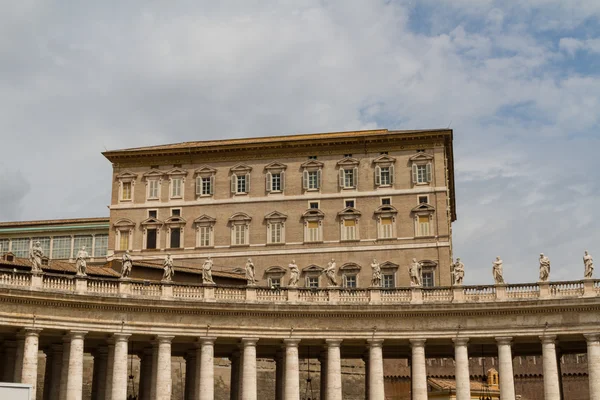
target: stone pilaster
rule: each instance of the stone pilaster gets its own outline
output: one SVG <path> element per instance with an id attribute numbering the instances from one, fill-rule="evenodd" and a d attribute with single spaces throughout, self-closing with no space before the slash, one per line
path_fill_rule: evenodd
<path id="1" fill-rule="evenodd" d="M 140 361 L 141 363 L 140 368 L 140 372 L 139 395 L 140 400 L 151 400 L 152 375 L 153 353 L 152 348 L 145 348 L 142 353 Z"/>
<path id="2" fill-rule="evenodd" d="M 106 379 L 108 359 L 108 348 L 105 346 L 99 346 L 96 350 L 94 357 L 93 377 L 92 388 L 92 400 L 105 400 L 106 396 Z"/>
<path id="3" fill-rule="evenodd" d="M 17 343 L 15 360 L 15 367 L 13 373 L 13 377 L 12 382 L 21 383 L 21 377 L 23 365 L 25 338 L 22 331 L 17 334 L 17 338 L 16 343 Z"/>
<path id="4" fill-rule="evenodd" d="M 115 345 L 111 339 L 107 346 L 108 355 L 107 356 L 107 364 L 105 384 L 105 400 L 112 400 L 113 373 L 114 367 L 114 363 Z"/>
<path id="5" fill-rule="evenodd" d="M 230 357 L 231 365 L 231 369 L 230 374 L 231 372 L 230 387 L 230 400 L 239 400 L 240 376 L 240 363 L 241 359 L 240 352 L 236 350 L 232 353 Z"/>
<path id="6" fill-rule="evenodd" d="M 583 336 L 585 336 L 587 343 L 588 376 L 589 386 L 589 396 L 590 400 L 600 400 L 600 334 L 588 334 Z"/>
<path id="7" fill-rule="evenodd" d="M 83 331 L 72 331 L 69 333 L 70 341 L 70 345 L 67 382 L 66 397 L 67 400 L 81 400 L 83 396 L 83 367 L 84 345 L 84 338 L 87 332 Z"/>
<path id="8" fill-rule="evenodd" d="M 469 363 L 468 348 L 468 338 L 454 338 L 455 352 L 455 359 L 456 397 L 457 400 L 471 400 L 470 385 Z"/>
<path id="9" fill-rule="evenodd" d="M 342 400 L 341 362 L 340 348 L 342 340 L 334 339 L 327 339 L 325 340 L 327 351 L 327 400 Z"/>
<path id="10" fill-rule="evenodd" d="M 560 390 L 557 361 L 555 343 L 556 339 L 556 335 L 549 335 L 545 336 L 540 337 L 542 343 L 543 369 L 544 389 L 544 400 L 560 400 Z"/>
<path id="11" fill-rule="evenodd" d="M 171 342 L 174 336 L 165 336 L 161 335 L 156 338 L 158 349 L 157 372 L 155 384 L 156 386 L 156 396 L 155 400 L 171 400 L 172 384 L 171 351 Z"/>
<path id="12" fill-rule="evenodd" d="M 53 344 L 49 351 L 52 352 L 52 364 L 49 366 L 47 363 L 46 368 L 51 368 L 51 380 L 49 390 L 49 395 L 48 400 L 59 400 L 61 378 L 62 374 L 63 360 L 64 344 Z"/>
<path id="13" fill-rule="evenodd" d="M 200 374 L 196 378 L 197 390 L 199 395 L 198 400 L 214 400 L 214 343 L 217 338 L 211 337 L 204 337 L 199 339 L 199 346 L 196 357 L 199 367 L 197 370 Z"/>
<path id="14" fill-rule="evenodd" d="M 499 385 L 500 391 L 500 400 L 515 400 L 515 390 L 514 379 L 513 364 L 512 351 L 511 347 L 512 339 L 511 337 L 496 337 L 498 348 Z"/>
<path id="15" fill-rule="evenodd" d="M 112 361 L 112 375 L 111 396 L 111 400 L 117 400 L 126 399 L 127 395 L 128 363 L 128 341 L 130 334 L 116 333 L 111 337 L 114 345 L 114 353 Z"/>
<path id="16" fill-rule="evenodd" d="M 71 339 L 67 334 L 63 338 L 63 347 L 62 360 L 61 373 L 59 385 L 59 400 L 67 400 L 67 385 L 69 364 Z"/>
<path id="17" fill-rule="evenodd" d="M 21 383 L 25 384 L 29 384 L 33 386 L 31 397 L 31 400 L 36 400 L 36 394 L 38 365 L 39 335 L 42 329 L 32 328 L 25 328 L 23 331 L 24 337 L 23 358 L 21 376 Z"/>
<path id="18" fill-rule="evenodd" d="M 158 370 L 158 342 L 153 340 L 152 355 L 152 374 L 151 383 L 150 400 L 156 400 L 156 382 Z"/>
<path id="19" fill-rule="evenodd" d="M 257 383 L 256 360 L 256 346 L 257 338 L 243 338 L 241 341 L 243 350 L 242 373 L 242 400 L 257 400 Z"/>
<path id="20" fill-rule="evenodd" d="M 384 383 L 383 360 L 383 354 L 382 350 L 383 340 L 379 339 L 369 339 L 367 342 L 369 347 L 368 368 L 368 380 L 369 384 L 368 397 L 369 400 L 385 400 Z"/>
<path id="21" fill-rule="evenodd" d="M 298 345 L 300 341 L 299 339 L 290 339 L 292 338 L 283 340 L 285 351 L 285 400 L 300 400 L 299 368 Z"/>
<path id="22" fill-rule="evenodd" d="M 426 339 L 410 339 L 412 357 L 411 358 L 411 368 L 412 390 L 412 400 L 428 400 L 427 387 L 427 375 L 426 370 L 425 347 Z"/>

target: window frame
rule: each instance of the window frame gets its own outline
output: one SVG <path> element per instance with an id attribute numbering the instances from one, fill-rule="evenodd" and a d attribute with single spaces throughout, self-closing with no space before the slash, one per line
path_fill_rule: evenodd
<path id="1" fill-rule="evenodd" d="M 133 244 L 134 228 L 135 230 L 136 225 L 131 219 L 123 218 L 112 224 L 115 231 L 115 244 L 114 249 L 118 252 L 123 252 L 127 250 L 132 250 Z M 123 249 L 121 245 L 122 243 L 122 238 L 126 236 L 127 238 L 127 248 Z"/>
<path id="2" fill-rule="evenodd" d="M 360 287 L 359 277 L 360 277 L 361 266 L 355 263 L 345 263 L 340 267 L 340 271 L 342 279 L 342 287 L 348 289 L 355 289 Z M 348 286 L 348 278 L 353 278 L 356 286 Z"/>
<path id="3" fill-rule="evenodd" d="M 266 227 L 266 245 L 280 245 L 285 244 L 285 228 L 287 217 L 288 216 L 277 211 L 274 211 L 264 216 Z M 279 235 L 280 233 L 279 241 L 273 241 L 273 228 L 278 225 L 280 230 Z"/>
<path id="4" fill-rule="evenodd" d="M 354 190 L 358 189 L 359 181 L 359 160 L 356 159 L 350 156 L 351 157 L 345 157 L 341 160 L 337 162 L 337 167 L 339 168 L 338 177 L 338 188 L 341 190 Z"/>
<path id="5" fill-rule="evenodd" d="M 251 190 L 251 175 L 252 167 L 244 164 L 238 164 L 231 168 L 230 171 L 231 186 L 230 191 L 233 196 L 249 195 Z M 243 178 L 243 187 L 241 184 Z"/>
<path id="6" fill-rule="evenodd" d="M 301 165 L 302 171 L 302 175 L 301 179 L 302 187 L 304 192 L 319 192 L 322 187 L 322 170 L 325 164 L 315 159 L 310 159 L 302 164 Z M 314 176 L 314 179 L 310 178 Z"/>
<path id="7" fill-rule="evenodd" d="M 387 153 L 381 155 L 373 160 L 374 168 L 374 186 L 377 188 L 390 188 L 394 186 L 395 182 L 395 164 L 396 160 L 394 157 L 390 157 Z M 388 181 L 384 183 L 382 174 L 384 167 L 388 172 Z"/>
<path id="8" fill-rule="evenodd" d="M 339 220 L 340 226 L 340 241 L 345 242 L 360 241 L 359 224 L 361 212 L 356 209 L 352 207 L 347 207 L 340 211 L 337 215 Z M 348 235 L 350 230 L 346 224 L 347 221 L 353 221 L 354 224 L 352 229 L 353 233 L 352 235 Z"/>
<path id="9" fill-rule="evenodd" d="M 410 211 L 413 215 L 414 225 L 414 237 L 436 237 L 435 228 L 435 208 L 427 203 L 420 203 Z M 428 225 L 427 232 L 424 232 L 422 228 L 421 218 L 428 218 Z"/>
<path id="10" fill-rule="evenodd" d="M 393 240 L 397 239 L 396 224 L 396 219 L 398 211 L 394 206 L 390 205 L 381 205 L 375 212 L 376 219 L 377 223 L 377 240 Z M 383 236 L 384 230 L 383 226 L 389 224 L 383 224 L 384 219 L 390 219 L 391 231 L 391 237 Z"/>
<path id="11" fill-rule="evenodd" d="M 413 186 L 423 186 L 430 185 L 434 184 L 434 155 L 424 152 L 418 152 L 408 159 L 411 165 L 411 170 L 412 182 Z M 423 169 L 423 175 L 419 172 L 422 167 Z"/>
<path id="12" fill-rule="evenodd" d="M 265 191 L 269 194 L 279 194 L 284 193 L 285 189 L 285 181 L 286 171 L 287 165 L 286 165 L 276 161 L 271 163 L 264 167 L 265 173 Z M 279 187 L 277 188 L 274 187 L 275 181 L 275 176 L 279 175 Z"/>
<path id="13" fill-rule="evenodd" d="M 216 180 L 215 178 L 217 170 L 207 165 L 203 165 L 194 171 L 195 182 L 195 186 L 194 191 L 196 199 L 212 197 L 215 191 L 215 184 Z M 204 182 L 205 178 L 208 182 L 208 189 L 205 193 L 205 186 Z"/>
<path id="14" fill-rule="evenodd" d="M 230 231 L 231 229 L 230 247 L 235 247 L 250 246 L 250 232 L 249 234 L 250 223 L 252 218 L 246 214 L 241 212 L 239 212 L 229 217 Z M 239 229 L 243 229 L 243 241 L 244 242 L 240 243 L 236 240 L 239 238 Z"/>
<path id="15" fill-rule="evenodd" d="M 196 233 L 196 237 L 195 248 L 210 248 L 214 247 L 214 227 L 216 223 L 216 219 L 205 214 L 204 214 L 194 220 L 194 222 Z M 208 245 L 204 245 L 202 239 L 202 230 L 206 230 L 208 234 Z"/>
<path id="16" fill-rule="evenodd" d="M 319 209 L 309 209 L 304 212 L 302 216 L 304 228 L 304 243 L 323 243 L 323 225 L 324 213 Z M 312 237 L 313 234 L 312 229 L 316 229 L 316 238 Z M 312 227 L 310 226 L 316 223 L 316 228 Z M 310 240 L 315 239 L 317 240 Z"/>

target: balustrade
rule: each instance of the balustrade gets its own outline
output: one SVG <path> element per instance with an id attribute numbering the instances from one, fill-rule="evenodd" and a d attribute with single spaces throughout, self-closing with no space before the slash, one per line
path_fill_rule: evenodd
<path id="1" fill-rule="evenodd" d="M 453 299 L 453 291 L 449 288 L 422 288 L 423 296 L 423 302 L 451 302 Z"/>
<path id="2" fill-rule="evenodd" d="M 354 303 L 369 302 L 369 293 L 368 289 L 345 289 L 340 291 L 339 296 L 339 301 L 343 303 Z"/>
<path id="3" fill-rule="evenodd" d="M 91 293 L 108 294 L 118 294 L 118 281 L 112 281 L 96 279 L 89 279 L 87 287 L 87 291 Z"/>
<path id="4" fill-rule="evenodd" d="M 173 297 L 177 298 L 194 299 L 203 299 L 203 291 L 201 286 L 177 285 L 173 287 Z"/>
<path id="5" fill-rule="evenodd" d="M 584 289 L 583 282 L 579 281 L 570 281 L 566 282 L 550 282 L 550 293 L 552 297 L 569 297 L 583 295 Z"/>
<path id="6" fill-rule="evenodd" d="M 506 297 L 509 298 L 527 299 L 534 298 L 539 298 L 539 286 L 536 284 L 512 284 L 510 285 L 506 285 Z"/>
<path id="7" fill-rule="evenodd" d="M 245 288 L 230 287 L 215 287 L 215 299 L 220 300 L 243 300 L 246 299 Z"/>
<path id="8" fill-rule="evenodd" d="M 42 285 L 43 289 L 57 290 L 62 291 L 74 291 L 74 283 L 73 278 L 69 277 L 62 276 L 44 275 L 43 278 Z"/>
<path id="9" fill-rule="evenodd" d="M 495 287 L 491 286 L 479 286 L 475 287 L 465 287 L 464 289 L 465 301 L 493 301 L 496 297 L 496 292 Z"/>
<path id="10" fill-rule="evenodd" d="M 407 288 L 394 288 L 392 289 L 385 289 L 381 291 L 381 301 L 384 303 L 410 303 L 411 299 L 411 290 Z"/>
<path id="11" fill-rule="evenodd" d="M 277 288 L 273 289 L 269 288 L 258 288 L 257 291 L 257 301 L 278 302 L 285 302 L 287 299 L 287 288 Z"/>
<path id="12" fill-rule="evenodd" d="M 142 282 L 131 282 L 131 294 L 140 296 L 161 297 L 161 285 L 157 283 L 151 283 L 147 281 Z"/>

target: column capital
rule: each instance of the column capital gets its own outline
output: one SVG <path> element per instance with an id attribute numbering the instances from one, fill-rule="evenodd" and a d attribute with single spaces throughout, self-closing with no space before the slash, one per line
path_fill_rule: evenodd
<path id="1" fill-rule="evenodd" d="M 468 342 L 469 342 L 469 338 L 461 337 L 457 337 L 452 339 L 453 343 L 454 341 L 455 346 L 467 346 Z"/>
<path id="2" fill-rule="evenodd" d="M 342 343 L 343 339 L 325 339 L 326 348 L 327 347 L 340 347 L 341 343 Z"/>
<path id="3" fill-rule="evenodd" d="M 113 333 L 113 334 L 111 337 L 113 344 L 119 342 L 127 342 L 131 334 L 119 333 Z"/>
<path id="4" fill-rule="evenodd" d="M 540 339 L 543 344 L 555 344 L 557 336 L 555 335 L 542 335 L 538 337 L 540 338 Z"/>
<path id="5" fill-rule="evenodd" d="M 592 342 L 596 342 L 600 341 L 600 333 L 589 333 L 583 335 L 588 343 Z"/>
<path id="6" fill-rule="evenodd" d="M 24 336 L 22 337 L 35 336 L 39 336 L 39 335 L 42 330 L 42 328 L 40 328 L 26 327 L 22 329 L 20 333 Z"/>
<path id="7" fill-rule="evenodd" d="M 285 347 L 298 347 L 299 343 L 301 340 L 302 339 L 292 338 L 287 338 L 282 340 Z"/>
<path id="8" fill-rule="evenodd" d="M 164 335 L 157 335 L 155 338 L 155 342 L 159 344 L 170 344 L 174 338 L 174 336 Z"/>
<path id="9" fill-rule="evenodd" d="M 69 339 L 83 339 L 88 332 L 86 331 L 82 331 L 72 330 L 74 331 L 69 331 L 68 335 Z"/>
<path id="10" fill-rule="evenodd" d="M 495 338 L 496 340 L 498 345 L 511 345 L 512 343 L 513 338 L 511 337 L 497 337 Z"/>
<path id="11" fill-rule="evenodd" d="M 426 342 L 426 339 L 417 338 L 415 339 L 409 339 L 409 341 L 411 345 L 411 347 L 424 347 Z"/>
<path id="12" fill-rule="evenodd" d="M 214 342 L 218 339 L 215 337 L 200 337 L 198 338 L 198 342 L 200 345 L 209 344 L 214 344 Z"/>
<path id="13" fill-rule="evenodd" d="M 241 346 L 243 347 L 252 346 L 256 346 L 257 341 L 258 343 L 259 338 L 241 338 L 240 341 Z"/>
<path id="14" fill-rule="evenodd" d="M 382 347 L 384 340 L 385 339 L 367 339 L 366 341 L 369 347 Z"/>

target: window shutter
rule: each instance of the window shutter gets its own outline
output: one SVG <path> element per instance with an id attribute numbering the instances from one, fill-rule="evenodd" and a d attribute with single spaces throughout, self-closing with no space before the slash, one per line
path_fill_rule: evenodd
<path id="1" fill-rule="evenodd" d="M 342 168 L 340 168 L 339 173 L 339 186 L 340 188 L 344 188 L 344 169 Z"/>
<path id="2" fill-rule="evenodd" d="M 272 186 L 272 176 L 271 172 L 267 172 L 266 177 L 266 192 L 271 192 Z"/>
<path id="3" fill-rule="evenodd" d="M 210 189 L 209 191 L 212 196 L 214 193 L 215 177 L 216 176 L 212 175 L 210 177 Z"/>
<path id="4" fill-rule="evenodd" d="M 354 167 L 353 176 L 353 186 L 356 188 L 358 188 L 358 167 Z"/>
<path id="5" fill-rule="evenodd" d="M 321 170 L 319 170 L 321 169 L 317 170 L 317 188 L 320 189 L 321 185 Z"/>
<path id="6" fill-rule="evenodd" d="M 394 177 L 395 173 L 394 166 L 393 164 L 389 166 L 389 176 L 390 184 L 394 184 Z"/>
<path id="7" fill-rule="evenodd" d="M 412 179 L 413 183 L 417 183 L 418 177 L 417 166 L 418 165 L 414 164 L 412 166 Z"/>
<path id="8" fill-rule="evenodd" d="M 280 176 L 280 181 L 281 191 L 284 191 L 285 189 L 285 171 L 281 171 Z"/>
<path id="9" fill-rule="evenodd" d="M 201 195 L 202 193 L 202 178 L 201 176 L 197 176 L 196 179 L 196 195 Z"/>
<path id="10" fill-rule="evenodd" d="M 236 193 L 237 180 L 237 176 L 236 174 L 232 174 L 231 179 L 231 193 Z"/>
<path id="11" fill-rule="evenodd" d="M 380 186 L 381 178 L 381 168 L 378 166 L 376 166 L 375 169 L 375 186 Z"/>
<path id="12" fill-rule="evenodd" d="M 245 191 L 246 193 L 250 193 L 250 173 L 246 173 L 246 186 Z"/>
<path id="13" fill-rule="evenodd" d="M 432 170 L 432 164 L 430 163 L 429 162 L 426 166 L 426 178 L 427 182 L 432 182 L 432 173 L 431 168 Z"/>
<path id="14" fill-rule="evenodd" d="M 303 179 L 303 183 L 302 185 L 304 190 L 308 189 L 308 171 L 306 170 L 303 171 L 303 176 L 302 181 Z"/>

